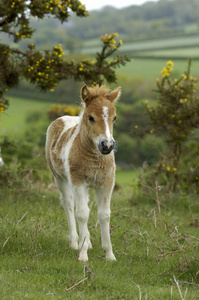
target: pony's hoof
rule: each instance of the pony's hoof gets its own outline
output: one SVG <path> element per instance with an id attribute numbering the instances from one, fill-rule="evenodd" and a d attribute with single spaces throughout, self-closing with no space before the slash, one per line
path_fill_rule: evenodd
<path id="1" fill-rule="evenodd" d="M 113 253 L 110 253 L 106 254 L 106 261 L 116 261 L 115 255 Z"/>
<path id="2" fill-rule="evenodd" d="M 84 262 L 84 263 L 88 261 L 88 257 L 87 254 L 81 254 L 81 251 L 78 258 L 79 261 Z"/>
<path id="3" fill-rule="evenodd" d="M 88 245 L 88 249 L 92 249 L 92 244 L 89 240 Z"/>
<path id="4" fill-rule="evenodd" d="M 76 250 L 78 250 L 78 240 L 72 240 L 74 241 L 70 241 L 70 247 Z"/>

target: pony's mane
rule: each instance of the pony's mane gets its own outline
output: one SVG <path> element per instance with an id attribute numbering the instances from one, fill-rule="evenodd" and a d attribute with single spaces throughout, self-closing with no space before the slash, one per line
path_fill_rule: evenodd
<path id="1" fill-rule="evenodd" d="M 109 94 L 110 90 L 107 86 L 103 85 L 101 86 L 97 85 L 93 87 L 88 87 L 89 92 L 91 96 L 91 98 L 94 98 L 102 96 L 107 96 L 105 95 Z"/>

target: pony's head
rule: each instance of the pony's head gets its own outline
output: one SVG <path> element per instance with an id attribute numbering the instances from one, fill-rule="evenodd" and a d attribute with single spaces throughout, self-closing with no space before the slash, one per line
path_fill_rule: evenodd
<path id="1" fill-rule="evenodd" d="M 84 113 L 83 117 L 87 130 L 88 135 L 96 145 L 99 150 L 101 154 L 105 155 L 110 153 L 115 147 L 115 141 L 113 137 L 113 124 L 116 119 L 116 110 L 113 104 L 119 97 L 121 92 L 121 88 L 119 87 L 114 90 L 110 92 L 110 90 L 104 85 L 100 87 L 98 85 L 92 88 L 88 87 L 84 85 L 81 90 L 81 97 L 83 102 L 84 108 Z"/>

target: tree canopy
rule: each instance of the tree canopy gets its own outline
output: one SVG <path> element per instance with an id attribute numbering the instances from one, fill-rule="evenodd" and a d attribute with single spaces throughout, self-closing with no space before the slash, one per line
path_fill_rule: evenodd
<path id="1" fill-rule="evenodd" d="M 92 60 L 88 58 L 81 61 L 66 61 L 61 44 L 55 45 L 52 50 L 38 51 L 34 44 L 29 44 L 27 48 L 23 51 L 16 47 L 0 42 L 0 112 L 7 108 L 8 104 L 8 100 L 3 96 L 8 89 L 18 85 L 21 77 L 24 77 L 43 91 L 49 90 L 53 91 L 58 82 L 63 79 L 67 79 L 71 77 L 76 80 L 83 81 L 89 84 L 101 84 L 105 78 L 108 83 L 116 81 L 114 68 L 120 64 L 124 65 L 129 59 L 126 55 L 115 54 L 122 43 L 120 39 L 116 41 L 118 35 L 115 32 L 101 37 L 102 44 L 102 48 L 101 52 L 96 54 L 96 58 Z M 33 36 L 34 30 L 29 23 L 32 18 L 39 20 L 47 16 L 56 18 L 62 23 L 67 21 L 72 12 L 81 17 L 87 17 L 88 13 L 85 7 L 80 1 L 76 0 L 19 0 L 14 1 L 8 0 L 2 0 L 0 3 L 0 32 L 5 35 L 6 34 L 13 38 L 14 45 L 22 39 L 29 39 Z M 106 59 L 113 54 L 111 61 Z"/>

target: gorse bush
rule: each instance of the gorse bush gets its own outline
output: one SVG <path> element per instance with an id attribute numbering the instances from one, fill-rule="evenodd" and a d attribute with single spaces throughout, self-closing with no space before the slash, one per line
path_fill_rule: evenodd
<path id="1" fill-rule="evenodd" d="M 56 105 L 52 105 L 52 106 L 47 112 L 48 117 L 50 120 L 54 120 L 59 117 L 66 115 L 73 116 L 78 116 L 81 110 L 81 107 L 77 107 L 63 104 L 58 104 Z"/>
<path id="2" fill-rule="evenodd" d="M 199 128 L 199 97 L 197 97 L 196 92 L 197 78 L 190 75 L 191 60 L 189 60 L 187 69 L 183 75 L 178 79 L 171 79 L 171 73 L 173 69 L 173 61 L 168 61 L 165 68 L 161 72 L 162 78 L 157 80 L 157 88 L 156 92 L 159 94 L 158 101 L 156 106 L 151 106 L 145 102 L 145 104 L 150 120 L 153 132 L 157 134 L 162 135 L 167 145 L 167 148 L 160 162 L 156 166 L 154 171 L 156 175 L 162 175 L 163 183 L 166 179 L 170 189 L 175 189 L 178 182 L 190 181 L 191 177 L 193 183 L 198 183 L 199 169 L 196 163 L 199 152 L 195 153 L 195 162 L 193 156 L 190 158 L 189 171 L 188 166 L 183 164 L 183 156 L 186 152 L 186 143 L 189 142 L 195 129 Z M 192 168 L 192 176 L 187 176 Z"/>

